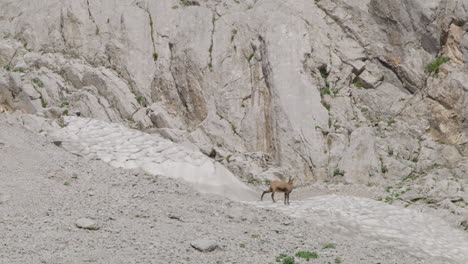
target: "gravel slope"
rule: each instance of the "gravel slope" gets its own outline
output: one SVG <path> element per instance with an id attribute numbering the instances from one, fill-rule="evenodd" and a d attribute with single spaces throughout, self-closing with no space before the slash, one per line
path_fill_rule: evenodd
<path id="1" fill-rule="evenodd" d="M 0 235 L 2 239 L 0 249 L 0 263 L 275 263 L 275 257 L 282 253 L 292 255 L 299 251 L 313 251 L 318 253 L 319 258 L 301 262 L 296 256 L 296 263 L 334 263 L 337 257 L 344 263 L 436 263 L 436 260 L 421 260 L 395 248 L 378 243 L 341 237 L 333 232 L 305 219 L 291 218 L 277 211 L 234 202 L 218 196 L 199 194 L 178 180 L 162 178 L 155 179 L 141 172 L 115 169 L 100 161 L 84 159 L 69 153 L 51 143 L 42 135 L 24 130 L 11 116 L 0 115 Z M 189 243 L 200 238 L 213 239 L 220 248 L 205 254 L 196 250 Z M 75 226 L 76 221 L 84 217 L 94 219 L 99 229 L 95 230 L 80 229 Z M 323 249 L 326 243 L 336 243 L 336 249 Z"/>

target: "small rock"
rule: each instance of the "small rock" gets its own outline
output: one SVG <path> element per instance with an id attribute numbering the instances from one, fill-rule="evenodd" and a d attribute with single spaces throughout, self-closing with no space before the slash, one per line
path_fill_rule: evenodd
<path id="1" fill-rule="evenodd" d="M 168 216 L 171 220 L 172 219 L 182 221 L 181 217 L 182 216 L 178 215 L 172 213 L 169 213 Z"/>
<path id="2" fill-rule="evenodd" d="M 62 145 L 62 141 L 53 141 L 53 145 L 54 143 L 55 145 L 60 147 Z"/>
<path id="3" fill-rule="evenodd" d="M 361 74 L 364 70 L 366 66 L 366 65 L 363 61 L 359 60 L 354 61 L 350 62 L 350 64 L 353 68 L 353 72 L 357 75 Z"/>
<path id="4" fill-rule="evenodd" d="M 366 70 L 364 70 L 357 78 L 358 81 L 360 81 L 363 87 L 369 89 L 374 89 L 379 85 L 380 85 L 383 79 L 383 76 L 375 76 L 371 73 Z"/>
<path id="5" fill-rule="evenodd" d="M 411 190 L 401 195 L 400 198 L 404 200 L 411 201 L 415 201 L 421 199 L 422 197 L 419 193 L 414 190 Z"/>
<path id="6" fill-rule="evenodd" d="M 218 245 L 215 241 L 206 239 L 198 239 L 191 242 L 191 246 L 197 250 L 203 252 L 209 252 L 213 251 L 220 246 L 218 246 Z"/>
<path id="7" fill-rule="evenodd" d="M 90 230 L 98 230 L 99 228 L 94 220 L 93 220 L 89 218 L 81 218 L 76 221 L 75 225 L 79 228 Z"/>
<path id="8" fill-rule="evenodd" d="M 462 228 L 464 228 L 465 231 L 468 231 L 468 218 L 467 220 L 463 220 L 460 224 Z"/>

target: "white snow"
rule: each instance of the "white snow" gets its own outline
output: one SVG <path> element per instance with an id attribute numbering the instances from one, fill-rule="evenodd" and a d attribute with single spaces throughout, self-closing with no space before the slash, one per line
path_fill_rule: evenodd
<path id="1" fill-rule="evenodd" d="M 65 122 L 69 124 L 64 128 L 50 132 L 51 136 L 61 141 L 64 148 L 70 152 L 90 158 L 98 158 L 114 167 L 129 169 L 139 168 L 150 174 L 182 179 L 192 184 L 198 192 L 219 194 L 234 200 L 255 200 L 257 195 L 241 181 L 223 166 L 202 154 L 176 144 L 159 136 L 145 133 L 124 127 L 123 125 L 107 123 L 102 121 L 76 117 L 66 117 Z"/>

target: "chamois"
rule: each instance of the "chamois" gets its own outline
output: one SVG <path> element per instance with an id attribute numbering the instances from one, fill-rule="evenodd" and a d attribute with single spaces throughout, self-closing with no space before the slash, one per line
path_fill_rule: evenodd
<path id="1" fill-rule="evenodd" d="M 294 181 L 292 177 L 290 177 L 288 182 L 274 181 L 270 182 L 269 186 L 269 190 L 267 190 L 262 193 L 261 200 L 262 202 L 264 194 L 272 192 L 271 193 L 273 194 L 271 196 L 274 203 L 276 202 L 274 198 L 275 191 L 276 192 L 284 192 L 285 196 L 284 201 L 285 205 L 289 205 L 289 196 L 293 189 L 293 181 Z"/>

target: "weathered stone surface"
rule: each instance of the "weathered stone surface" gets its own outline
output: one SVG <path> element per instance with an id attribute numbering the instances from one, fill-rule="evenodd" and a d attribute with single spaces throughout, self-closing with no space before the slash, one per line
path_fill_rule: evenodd
<path id="1" fill-rule="evenodd" d="M 195 144 L 206 155 L 219 160 L 238 176 L 245 178 L 269 178 L 263 173 L 280 167 L 283 177 L 296 176 L 304 181 L 328 180 L 336 168 L 344 166 L 345 180 L 349 182 L 367 182 L 375 174 L 374 181 L 383 178 L 390 180 L 400 179 L 415 169 L 424 169 L 434 163 L 456 167 L 468 153 L 468 138 L 466 131 L 468 116 L 467 98 L 468 36 L 466 32 L 467 5 L 461 0 L 439 1 L 434 0 L 356 1 L 332 0 L 287 2 L 275 0 L 248 3 L 205 1 L 190 2 L 188 7 L 170 0 L 152 1 L 53 1 L 47 9 L 37 9 L 33 0 L 22 1 L 4 0 L 0 5 L 3 15 L 0 20 L 0 104 L 10 111 L 18 110 L 52 118 L 59 116 L 59 109 L 66 101 L 68 114 L 80 112 L 81 116 L 119 123 L 145 130 L 160 129 L 159 133 L 175 142 Z M 425 67 L 440 55 L 452 59 L 439 67 L 439 74 L 430 74 Z M 253 157 L 252 152 L 269 158 L 268 162 Z M 360 81 L 366 89 L 355 87 L 353 80 Z M 387 166 L 390 171 L 382 175 L 380 166 Z M 420 157 L 416 164 L 409 160 Z M 234 159 L 226 161 L 229 154 Z"/>

